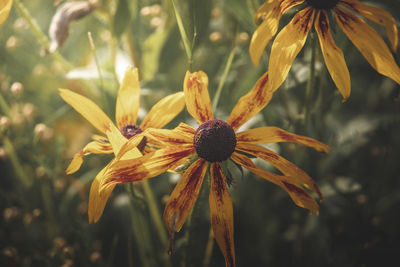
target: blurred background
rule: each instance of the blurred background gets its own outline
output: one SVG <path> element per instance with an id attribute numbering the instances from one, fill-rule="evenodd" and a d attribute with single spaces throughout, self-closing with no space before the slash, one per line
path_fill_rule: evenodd
<path id="1" fill-rule="evenodd" d="M 223 89 L 215 113 L 217 118 L 226 119 L 238 99 L 249 91 L 257 80 L 267 69 L 269 48 L 258 67 L 252 66 L 248 51 L 249 42 L 255 28 L 254 15 L 262 0 L 175 0 L 175 9 L 180 15 L 191 46 L 193 64 L 189 64 L 171 1 L 129 0 L 100 0 L 96 9 L 81 19 L 70 23 L 68 39 L 54 52 L 49 54 L 49 30 L 55 11 L 67 1 L 20 1 L 15 1 L 9 17 L 0 28 L 0 266 L 224 266 L 224 259 L 210 232 L 207 197 L 200 197 L 192 218 L 175 237 L 173 255 L 167 256 L 168 244 L 160 238 L 149 213 L 149 206 L 140 183 L 131 187 L 120 185 L 116 187 L 99 222 L 88 225 L 87 210 L 90 183 L 110 159 L 110 155 L 88 155 L 79 172 L 66 176 L 65 170 L 74 154 L 84 147 L 96 130 L 58 96 L 57 88 L 67 88 L 86 96 L 99 105 L 110 117 L 114 119 L 115 99 L 121 78 L 127 67 L 133 65 L 139 68 L 141 80 L 141 104 L 139 119 L 143 118 L 152 105 L 164 96 L 181 90 L 186 69 L 203 70 L 209 75 L 209 94 L 213 100 L 219 86 Z M 306 100 L 306 90 L 310 69 L 310 35 L 304 48 L 295 61 L 287 80 L 274 96 L 270 104 L 243 127 L 277 126 L 292 132 L 312 137 L 330 145 L 331 151 L 325 155 L 296 144 L 272 144 L 268 146 L 307 172 L 321 188 L 324 198 L 320 205 L 320 216 L 311 215 L 307 210 L 297 207 L 283 190 L 247 172 L 233 171 L 233 183 L 229 188 L 234 206 L 235 242 L 237 266 L 380 266 L 385 263 L 397 261 L 400 250 L 400 164 L 400 86 L 393 81 L 377 74 L 341 31 L 334 27 L 335 39 L 344 52 L 351 76 L 352 90 L 350 97 L 344 104 L 325 67 L 319 48 L 316 55 L 315 82 L 310 97 Z M 166 174 L 149 180 L 160 214 L 179 176 Z M 391 12 L 398 22 L 400 17 L 400 1 L 381 0 L 373 3 Z M 167 128 L 172 128 L 182 121 L 197 127 L 185 109 Z M 296 8 L 282 18 L 280 27 L 289 22 Z M 304 109 L 309 109 L 310 117 L 304 120 Z M 263 168 L 273 170 L 271 166 L 256 161 Z M 371 24 L 384 37 L 384 29 Z M 88 36 L 88 31 L 92 37 L 92 46 Z M 394 57 L 400 62 L 397 52 Z"/>

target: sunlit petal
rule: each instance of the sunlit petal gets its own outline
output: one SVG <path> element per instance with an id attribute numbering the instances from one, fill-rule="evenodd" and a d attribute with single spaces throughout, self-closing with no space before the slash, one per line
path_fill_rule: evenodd
<path id="1" fill-rule="evenodd" d="M 180 132 L 175 130 L 163 129 L 158 129 L 150 128 L 145 131 L 145 134 L 147 138 L 148 144 L 158 147 L 175 146 L 181 145 L 184 144 L 192 144 L 193 146 L 193 134 L 192 136 L 188 136 Z"/>
<path id="2" fill-rule="evenodd" d="M 400 84 L 400 68 L 396 63 L 387 45 L 376 31 L 363 20 L 342 8 L 336 6 L 334 10 L 335 12 L 336 20 L 343 31 L 371 65 L 377 72 L 390 78 Z"/>
<path id="3" fill-rule="evenodd" d="M 340 48 L 336 46 L 335 42 L 331 34 L 329 24 L 329 20 L 327 14 L 325 10 L 321 10 L 317 15 L 315 23 L 315 27 L 319 40 L 320 45 L 325 62 L 325 63 L 330 74 L 338 89 L 341 93 L 344 101 L 350 96 L 351 85 L 350 80 L 350 75 L 345 61 L 344 56 Z"/>
<path id="4" fill-rule="evenodd" d="M 163 127 L 177 116 L 181 112 L 185 105 L 184 92 L 179 92 L 165 97 L 155 104 L 149 112 L 142 122 L 140 126 L 143 130 L 151 127 L 154 128 L 161 128 Z"/>
<path id="5" fill-rule="evenodd" d="M 196 119 L 199 124 L 201 124 L 209 120 L 213 120 L 213 115 L 211 105 L 208 89 L 208 78 L 207 74 L 201 71 L 192 73 L 188 71 L 186 74 L 184 81 L 184 91 L 185 97 L 186 107 L 191 116 Z"/>
<path id="6" fill-rule="evenodd" d="M 181 228 L 189 215 L 198 197 L 208 164 L 204 159 L 199 159 L 190 166 L 184 173 L 182 177 L 174 189 L 166 205 L 164 212 L 164 220 L 165 224 L 170 232 L 178 232 Z"/>
<path id="7" fill-rule="evenodd" d="M 272 89 L 274 91 L 279 88 L 286 78 L 289 71 L 294 60 L 304 45 L 309 31 L 312 25 L 315 11 L 312 7 L 308 7 L 296 13 L 296 14 L 288 25 L 287 25 L 279 32 L 274 41 L 271 50 L 268 69 L 270 82 L 273 83 Z"/>
<path id="8" fill-rule="evenodd" d="M 2 24 L 7 18 L 11 9 L 13 2 L 13 0 L 0 0 L 0 24 Z"/>
<path id="9" fill-rule="evenodd" d="M 125 75 L 119 89 L 116 104 L 116 121 L 119 128 L 121 128 L 126 125 L 131 125 L 136 124 L 140 103 L 140 86 L 139 81 L 138 72 L 137 68 L 129 67 L 125 73 Z"/>
<path id="10" fill-rule="evenodd" d="M 79 113 L 86 119 L 96 128 L 100 131 L 105 134 L 107 130 L 110 123 L 113 123 L 108 116 L 93 102 L 87 98 L 70 90 L 66 89 L 61 89 L 60 87 L 59 92 L 60 96 Z"/>
<path id="11" fill-rule="evenodd" d="M 372 21 L 385 27 L 386 31 L 391 47 L 394 52 L 397 50 L 398 44 L 398 31 L 394 17 L 387 11 L 377 7 L 373 6 L 354 0 L 347 0 L 340 3 L 342 4 L 351 10 L 359 14 Z"/>
<path id="12" fill-rule="evenodd" d="M 240 143 L 250 143 L 261 144 L 283 142 L 293 142 L 311 147 L 321 152 L 328 152 L 330 147 L 312 138 L 294 134 L 283 130 L 277 127 L 261 127 L 247 130 L 236 134 L 237 142 Z"/>
<path id="13" fill-rule="evenodd" d="M 211 182 L 209 198 L 210 216 L 211 224 L 215 238 L 224 256 L 227 267 L 231 267 L 235 266 L 234 232 L 233 221 L 233 210 L 231 198 L 227 189 L 225 176 L 219 163 L 212 163 L 210 168 L 211 178 Z"/>
<path id="14" fill-rule="evenodd" d="M 265 73 L 256 83 L 252 90 L 244 96 L 240 98 L 226 122 L 235 130 L 237 129 L 251 118 L 261 111 L 264 107 L 268 104 L 272 97 L 272 95 L 268 73 Z"/>
<path id="15" fill-rule="evenodd" d="M 127 139 L 121 134 L 120 130 L 116 128 L 113 124 L 110 124 L 109 129 L 107 132 L 107 136 L 112 146 L 113 150 L 115 156 L 118 156 L 118 159 L 129 159 L 136 158 L 142 156 L 142 155 L 136 146 L 139 145 L 141 139 L 132 137 L 131 139 L 136 141 L 136 143 L 132 142 L 128 143 L 130 144 L 129 150 L 126 148 L 128 139 Z M 123 155 L 119 155 L 121 149 L 125 144 L 125 149 L 123 153 Z M 135 148 L 131 145 L 136 144 Z"/>

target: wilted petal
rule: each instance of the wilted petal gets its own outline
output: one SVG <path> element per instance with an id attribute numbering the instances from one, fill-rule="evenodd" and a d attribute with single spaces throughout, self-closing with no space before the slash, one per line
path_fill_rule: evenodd
<path id="1" fill-rule="evenodd" d="M 181 228 L 189 215 L 198 197 L 208 164 L 204 159 L 199 159 L 193 163 L 184 173 L 182 177 L 174 189 L 166 205 L 164 212 L 164 221 L 170 233 L 171 232 L 178 232 Z"/>
<path id="2" fill-rule="evenodd" d="M 272 93 L 268 73 L 265 73 L 256 83 L 252 90 L 244 96 L 240 98 L 226 122 L 235 130 L 237 129 L 255 115 L 259 112 L 268 104 L 272 97 Z"/>
<path id="3" fill-rule="evenodd" d="M 184 91 L 185 97 L 186 107 L 191 116 L 196 119 L 199 124 L 201 124 L 209 120 L 213 120 L 213 115 L 211 105 L 208 89 L 208 76 L 202 71 L 191 73 L 188 71 L 186 74 L 184 81 Z"/>
<path id="4" fill-rule="evenodd" d="M 179 92 L 165 97 L 155 104 L 149 112 L 142 122 L 140 126 L 142 129 L 153 128 L 161 128 L 163 127 L 177 116 L 181 112 L 185 105 L 184 92 Z"/>
<path id="5" fill-rule="evenodd" d="M 309 31 L 312 25 L 315 11 L 312 7 L 307 7 L 296 14 L 288 25 L 287 25 L 279 32 L 274 41 L 272 46 L 271 51 L 268 69 L 270 82 L 273 83 L 272 89 L 274 91 L 279 88 L 286 78 L 289 71 L 294 60 L 304 45 Z"/>
<path id="6" fill-rule="evenodd" d="M 293 142 L 311 147 L 321 152 L 328 152 L 330 147 L 312 138 L 294 134 L 283 130 L 277 127 L 261 127 L 243 131 L 236 134 L 237 142 L 240 143 L 250 143 L 261 144 L 283 142 Z"/>
<path id="7" fill-rule="evenodd" d="M 0 24 L 2 24 L 7 18 L 11 9 L 13 2 L 13 0 L 0 0 Z"/>
<path id="8" fill-rule="evenodd" d="M 385 27 L 386 31 L 391 47 L 394 52 L 397 50 L 398 44 L 398 31 L 394 17 L 388 12 L 380 8 L 376 7 L 354 0 L 348 0 L 340 2 L 351 10 L 359 14 L 372 21 Z"/>
<path id="9" fill-rule="evenodd" d="M 137 68 L 129 67 L 125 73 L 125 75 L 119 89 L 116 104 L 116 121 L 119 128 L 122 128 L 123 126 L 136 124 L 140 103 L 140 86 L 139 81 L 138 72 Z"/>
<path id="10" fill-rule="evenodd" d="M 332 78 L 343 97 L 344 102 L 350 95 L 351 85 L 349 72 L 341 49 L 337 47 L 333 38 L 331 34 L 329 24 L 329 20 L 327 14 L 325 10 L 318 11 L 317 17 L 315 23 L 315 27 L 319 40 L 320 45 L 325 62 L 328 70 Z"/>
<path id="11" fill-rule="evenodd" d="M 105 134 L 107 130 L 110 123 L 113 123 L 108 116 L 93 102 L 89 99 L 68 89 L 61 89 L 60 87 L 59 92 L 60 96 L 79 113 L 86 119 L 96 128 L 100 131 Z"/>
<path id="12" fill-rule="evenodd" d="M 227 189 L 225 176 L 219 163 L 212 163 L 210 168 L 211 176 L 211 184 L 209 197 L 210 219 L 214 235 L 218 244 L 224 255 L 226 266 L 231 267 L 235 266 L 234 232 L 233 223 L 233 211 L 231 198 Z"/>
<path id="13" fill-rule="evenodd" d="M 388 47 L 378 33 L 364 21 L 351 13 L 340 7 L 336 7 L 334 9 L 337 22 L 347 36 L 362 54 L 365 58 L 377 72 L 390 78 L 400 84 L 400 68 L 396 63 Z"/>

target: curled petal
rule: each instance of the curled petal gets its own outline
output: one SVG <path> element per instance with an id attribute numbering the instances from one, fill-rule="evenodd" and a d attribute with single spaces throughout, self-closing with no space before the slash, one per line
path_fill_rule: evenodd
<path id="1" fill-rule="evenodd" d="M 209 120 L 213 120 L 213 115 L 212 110 L 211 103 L 208 90 L 208 76 L 202 71 L 191 73 L 188 71 L 186 74 L 184 81 L 184 90 L 186 106 L 188 111 L 192 117 L 196 119 L 199 124 L 201 124 Z"/>
<path id="2" fill-rule="evenodd" d="M 227 267 L 231 267 L 235 266 L 234 232 L 233 223 L 233 211 L 231 198 L 227 189 L 225 176 L 219 163 L 212 163 L 210 168 L 211 176 L 211 184 L 209 197 L 210 219 L 214 235 L 219 246 L 223 253 Z"/>
<path id="3" fill-rule="evenodd" d="M 315 26 L 323 56 L 328 70 L 332 78 L 343 97 L 344 102 L 350 95 L 351 86 L 350 79 L 350 75 L 341 49 L 337 47 L 329 29 L 329 20 L 327 14 L 325 10 L 321 10 L 317 15 Z"/>
<path id="4" fill-rule="evenodd" d="M 391 47 L 394 52 L 397 50 L 398 44 L 398 31 L 394 17 L 388 12 L 380 8 L 376 7 L 354 0 L 347 0 L 340 3 L 342 4 L 351 10 L 372 21 L 385 27 L 386 31 Z"/>
<path id="5" fill-rule="evenodd" d="M 87 120 L 96 128 L 100 131 L 105 134 L 107 130 L 110 123 L 113 123 L 108 116 L 93 102 L 89 99 L 68 89 L 63 89 L 59 88 L 59 93 L 62 98 Z"/>
<path id="6" fill-rule="evenodd" d="M 107 132 L 107 136 L 112 146 L 114 154 L 118 160 L 121 159 L 131 159 L 136 158 L 142 156 L 142 155 L 138 148 L 137 147 L 141 142 L 143 138 L 143 136 L 141 135 L 132 137 L 129 142 L 113 124 L 110 124 L 109 129 Z M 121 151 L 123 147 L 124 149 L 125 150 Z"/>
<path id="7" fill-rule="evenodd" d="M 244 131 L 236 134 L 237 142 L 240 143 L 248 143 L 263 144 L 267 143 L 288 142 L 293 142 L 311 147 L 321 152 L 328 152 L 330 147 L 312 138 L 294 134 L 283 130 L 277 127 L 261 127 Z"/>
<path id="8" fill-rule="evenodd" d="M 400 85 L 400 68 L 396 63 L 387 45 L 376 31 L 364 21 L 348 11 L 339 7 L 334 8 L 336 20 L 343 31 L 346 35 L 376 71 L 392 79 Z"/>
<path id="9" fill-rule="evenodd" d="M 149 112 L 142 122 L 140 126 L 142 129 L 153 128 L 161 128 L 163 127 L 177 116 L 181 112 L 185 105 L 184 92 L 179 92 L 165 97 L 155 104 Z"/>
<path id="10" fill-rule="evenodd" d="M 271 89 L 274 91 L 279 88 L 286 78 L 294 60 L 304 45 L 309 31 L 312 25 L 315 11 L 312 7 L 307 7 L 296 14 L 288 25 L 287 25 L 279 32 L 274 41 L 272 46 L 268 69 L 270 80 L 273 84 Z"/>
<path id="11" fill-rule="evenodd" d="M 2 24 L 7 18 L 11 9 L 13 2 L 13 0 L 0 0 L 0 24 Z"/>
<path id="12" fill-rule="evenodd" d="M 140 103 L 140 88 L 138 72 L 138 68 L 129 67 L 126 71 L 122 82 L 119 89 L 116 104 L 116 121 L 119 128 L 122 128 L 123 126 L 136 124 Z"/>
<path id="13" fill-rule="evenodd" d="M 268 73 L 265 73 L 256 83 L 252 90 L 244 96 L 240 98 L 226 122 L 235 130 L 237 129 L 255 115 L 259 112 L 268 104 L 272 97 L 272 93 Z"/>
<path id="14" fill-rule="evenodd" d="M 190 213 L 198 197 L 208 164 L 204 159 L 199 159 L 193 163 L 184 173 L 182 177 L 174 189 L 166 205 L 164 212 L 164 221 L 170 233 L 180 231 L 180 230 Z"/>

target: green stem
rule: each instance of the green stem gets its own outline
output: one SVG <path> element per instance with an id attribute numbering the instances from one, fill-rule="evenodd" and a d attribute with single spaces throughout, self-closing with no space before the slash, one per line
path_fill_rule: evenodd
<path id="1" fill-rule="evenodd" d="M 212 254 L 215 242 L 214 241 L 214 234 L 212 229 L 210 226 L 210 229 L 207 244 L 206 248 L 205 253 L 203 264 L 203 267 L 205 267 L 209 266 L 211 259 Z"/>
<path id="2" fill-rule="evenodd" d="M 309 78 L 307 83 L 306 92 L 306 96 L 304 110 L 304 125 L 306 129 L 309 120 L 311 108 L 311 102 L 312 104 L 311 97 L 312 97 L 315 84 L 316 77 L 315 66 L 316 59 L 317 45 L 317 38 L 316 40 L 315 35 L 312 31 L 310 35 L 311 39 L 311 54 L 310 67 Z"/>
<path id="3" fill-rule="evenodd" d="M 11 117 L 10 108 L 7 102 L 4 98 L 2 93 L 0 93 L 0 108 L 1 110 L 6 116 L 10 118 Z"/>
<path id="4" fill-rule="evenodd" d="M 17 10 L 21 16 L 25 19 L 30 26 L 33 33 L 45 51 L 49 51 L 50 43 L 49 39 L 47 37 L 40 28 L 36 21 L 31 15 L 24 5 L 20 0 L 14 0 L 14 5 Z M 62 55 L 57 52 L 59 51 L 55 51 L 52 53 L 50 53 L 51 57 L 56 61 L 60 63 L 66 71 L 72 70 L 73 66 L 73 65 L 66 60 Z"/>

